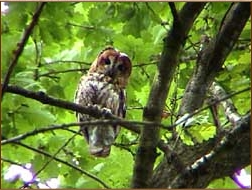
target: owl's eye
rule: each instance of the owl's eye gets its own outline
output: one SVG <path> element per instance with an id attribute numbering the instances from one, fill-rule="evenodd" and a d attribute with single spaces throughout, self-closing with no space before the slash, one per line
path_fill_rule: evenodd
<path id="1" fill-rule="evenodd" d="M 105 59 L 105 63 L 106 65 L 110 65 L 111 64 L 110 59 L 106 58 L 108 59 Z"/>
<path id="2" fill-rule="evenodd" d="M 123 64 L 119 64 L 121 65 L 117 65 L 119 66 L 117 67 L 119 71 L 123 71 L 122 72 L 126 70 L 126 68 Z"/>

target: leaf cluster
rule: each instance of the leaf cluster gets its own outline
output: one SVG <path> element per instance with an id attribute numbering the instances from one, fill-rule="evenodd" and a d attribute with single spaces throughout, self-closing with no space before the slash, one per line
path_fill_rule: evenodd
<path id="1" fill-rule="evenodd" d="M 107 45 L 111 45 L 128 54 L 133 63 L 133 70 L 127 90 L 127 119 L 141 121 L 143 110 L 147 103 L 151 86 L 161 55 L 163 39 L 172 26 L 172 16 L 167 2 L 48 2 L 44 8 L 38 22 L 30 36 L 11 76 L 10 84 L 19 86 L 32 91 L 40 91 L 57 98 L 73 101 L 75 92 L 80 76 L 85 73 L 100 50 Z M 138 143 L 138 135 L 123 128 L 108 159 L 104 160 L 95 158 L 90 156 L 85 142 L 82 136 L 78 135 L 56 156 L 75 165 L 96 176 L 113 188 L 125 188 L 129 187 L 132 175 L 133 165 Z M 164 113 L 168 115 L 161 122 L 166 125 L 171 125 L 176 121 L 179 107 L 183 93 L 195 66 L 196 60 L 200 50 L 201 36 L 208 35 L 211 39 L 218 30 L 223 16 L 231 3 L 208 3 L 195 22 L 180 56 L 179 64 L 172 82 L 166 103 Z M 18 95 L 7 93 L 2 102 L 2 138 L 6 139 L 37 129 L 57 123 L 68 123 L 76 121 L 74 112 L 42 104 Z M 8 70 L 9 64 L 15 55 L 15 50 L 25 29 L 32 19 L 34 12 L 39 4 L 38 2 L 8 2 L 9 12 L 1 15 L 1 48 L 1 61 L 2 81 Z M 232 52 L 225 62 L 217 80 L 229 93 L 241 90 L 250 86 L 250 22 L 248 22 Z M 38 176 L 43 180 L 54 177 L 60 178 L 62 188 L 102 188 L 103 186 L 96 181 L 63 164 L 53 160 Z M 21 142 L 30 146 L 54 154 L 74 133 L 79 131 L 74 127 L 72 131 L 64 130 L 57 130 L 32 136 Z M 200 123 L 185 130 L 177 129 L 185 144 L 193 145 L 195 140 L 200 143 L 213 137 L 216 131 L 211 113 L 207 110 L 201 113 L 196 120 Z M 17 144 L 2 145 L 2 157 L 22 164 L 32 163 L 35 171 L 39 170 L 50 158 L 42 154 L 36 153 Z M 240 114 L 246 114 L 250 109 L 250 92 L 231 97 Z M 2 180 L 2 187 L 6 188 L 23 186 L 18 180 L 14 185 Z M 166 130 L 161 130 L 161 138 L 169 141 L 172 135 Z M 220 114 L 221 125 L 226 125 L 224 110 Z M 2 162 L 2 173 L 5 173 L 10 164 Z M 176 3 L 176 7 L 180 9 L 184 3 Z M 160 150 L 160 156 L 157 161 L 161 160 L 163 154 Z"/>

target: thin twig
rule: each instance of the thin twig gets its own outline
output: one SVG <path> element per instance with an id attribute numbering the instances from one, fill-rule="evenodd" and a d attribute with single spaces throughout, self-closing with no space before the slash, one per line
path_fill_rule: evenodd
<path id="1" fill-rule="evenodd" d="M 94 30 L 97 28 L 94 26 L 85 26 L 73 23 L 67 23 L 67 25 L 74 26 L 74 27 L 78 27 L 82 28 L 86 30 Z"/>
<path id="2" fill-rule="evenodd" d="M 160 20 L 160 23 L 162 23 L 162 20 L 159 16 L 152 8 L 149 4 L 149 2 L 146 2 L 145 4 L 146 6 L 154 16 Z"/>
<path id="3" fill-rule="evenodd" d="M 28 39 L 31 34 L 33 29 L 37 23 L 40 15 L 42 11 L 42 10 L 46 3 L 44 2 L 42 2 L 39 6 L 38 8 L 33 16 L 32 20 L 28 27 L 25 31 L 23 37 L 19 43 L 18 42 L 18 47 L 16 51 L 15 52 L 13 60 L 11 62 L 7 72 L 5 76 L 4 81 L 2 87 L 2 94 L 1 99 L 3 99 L 4 94 L 6 90 L 12 73 L 17 63 L 20 56 L 23 51 L 25 45 Z"/>
<path id="4" fill-rule="evenodd" d="M 132 146 L 130 145 L 126 145 L 118 143 L 113 143 L 114 146 L 127 151 L 131 154 L 134 159 L 136 153 L 134 152 L 136 151 L 130 150 L 132 149 L 128 146 Z M 138 144 L 134 142 L 134 144 L 131 145 L 136 145 Z"/>
<path id="5" fill-rule="evenodd" d="M 54 60 L 56 61 L 52 61 L 43 63 L 43 66 L 46 66 L 59 63 L 74 63 L 86 65 L 90 66 L 92 64 L 87 62 L 82 61 L 72 60 Z"/>
<path id="6" fill-rule="evenodd" d="M 1 157 L 1 160 L 5 162 L 9 163 L 13 165 L 17 165 L 23 167 L 24 167 L 24 165 L 14 161 Z"/>
<path id="7" fill-rule="evenodd" d="M 73 138 L 78 134 L 74 134 L 71 138 L 69 138 L 67 142 L 60 147 L 51 157 L 52 158 L 48 158 L 50 159 L 45 163 L 44 164 L 41 168 L 41 169 L 36 172 L 37 173 L 33 174 L 33 178 L 29 181 L 31 182 L 27 182 L 20 188 L 22 189 L 26 188 L 30 186 L 30 184 L 32 184 L 39 174 L 48 166 L 51 161 L 53 161 L 57 154 L 63 149 L 67 146 L 67 143 L 68 145 L 70 141 L 74 139 Z"/>
<path id="8" fill-rule="evenodd" d="M 195 47 L 199 47 L 197 46 L 198 44 L 199 46 L 200 42 L 193 43 L 189 37 L 188 39 L 189 44 L 190 42 L 190 46 L 188 47 L 192 47 L 196 54 L 197 55 L 199 54 L 199 50 Z"/>
<path id="9" fill-rule="evenodd" d="M 33 40 L 35 46 L 36 54 L 35 63 L 37 66 L 34 72 L 34 80 L 38 80 L 39 70 L 39 69 L 41 66 L 41 55 L 42 43 L 40 43 L 40 48 L 38 48 L 38 44 L 36 39 Z"/>
<path id="10" fill-rule="evenodd" d="M 212 106 L 213 106 L 220 103 L 221 102 L 234 96 L 241 93 L 248 91 L 250 91 L 251 87 L 247 87 L 249 88 L 246 88 L 237 92 L 232 93 L 226 96 L 221 98 L 222 99 L 217 100 L 210 104 L 209 105 L 197 110 L 190 114 L 189 114 L 185 117 L 184 118 L 184 119 L 180 121 L 175 123 L 175 124 L 169 126 L 169 129 L 174 127 L 184 122 L 195 115 L 196 115 L 205 110 L 211 107 Z"/>
<path id="11" fill-rule="evenodd" d="M 28 132 L 11 138 L 2 140 L 0 145 L 4 145 L 10 143 L 17 142 L 26 138 L 30 136 L 32 136 L 36 135 L 40 133 L 44 133 L 50 131 L 62 129 L 66 129 L 70 127 L 82 126 L 87 125 L 102 125 L 100 126 L 109 125 L 119 125 L 124 126 L 124 125 L 128 126 L 130 125 L 134 126 L 141 125 L 152 127 L 150 126 L 157 126 L 157 125 L 163 128 L 167 128 L 167 126 L 160 124 L 152 122 L 144 122 L 136 121 L 118 120 L 91 120 L 93 121 L 77 122 L 71 123 L 58 125 L 54 125 L 47 127 L 45 127 Z M 136 130 L 131 130 L 137 133 L 140 133 L 140 131 Z M 124 127 L 127 128 L 129 127 Z M 75 131 L 70 131 L 73 132 Z"/>
<path id="12" fill-rule="evenodd" d="M 69 162 L 62 160 L 56 157 L 54 157 L 54 161 L 55 160 L 72 168 L 78 171 L 87 176 L 96 181 L 102 185 L 106 188 L 110 188 L 107 184 L 97 177 L 74 165 L 69 163 Z M 46 152 L 32 147 L 27 145 L 20 142 L 18 142 L 14 143 L 23 147 L 38 153 L 48 157 L 52 157 L 52 155 Z"/>
<path id="13" fill-rule="evenodd" d="M 80 71 L 83 72 L 89 70 L 87 69 L 67 69 L 69 70 L 56 71 L 52 71 L 42 74 L 38 75 L 38 79 L 40 77 L 47 77 L 51 75 L 59 74 L 71 72 L 76 72 Z"/>
<path id="14" fill-rule="evenodd" d="M 157 65 L 157 62 L 153 62 L 149 63 L 141 63 L 133 65 L 132 67 L 140 67 L 152 65 Z"/>
<path id="15" fill-rule="evenodd" d="M 52 156 L 42 167 L 40 170 L 38 170 L 34 176 L 38 176 L 39 174 L 40 173 L 47 167 L 50 162 L 54 160 L 54 159 L 60 151 L 66 147 L 75 137 L 77 134 L 74 134 L 71 138 L 67 139 L 69 140 L 63 144 Z"/>

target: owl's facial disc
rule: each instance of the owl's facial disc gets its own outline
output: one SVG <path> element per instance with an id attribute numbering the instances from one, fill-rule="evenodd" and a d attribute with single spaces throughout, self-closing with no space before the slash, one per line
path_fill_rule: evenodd
<path id="1" fill-rule="evenodd" d="M 105 69 L 105 73 L 104 74 L 114 79 L 118 77 L 123 77 L 128 78 L 131 72 L 131 63 L 128 57 L 123 54 L 119 54 L 119 56 L 114 57 L 110 56 L 104 60 L 105 66 L 104 64 Z"/>
<path id="2" fill-rule="evenodd" d="M 110 56 L 106 58 L 105 58 L 104 62 L 105 72 L 104 74 L 112 78 L 115 78 L 117 75 L 117 70 L 116 65 L 117 65 L 115 57 Z"/>

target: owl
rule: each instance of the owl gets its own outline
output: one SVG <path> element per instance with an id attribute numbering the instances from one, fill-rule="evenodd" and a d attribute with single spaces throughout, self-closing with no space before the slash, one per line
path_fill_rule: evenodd
<path id="1" fill-rule="evenodd" d="M 75 96 L 75 103 L 84 106 L 94 106 L 98 108 L 103 111 L 109 112 L 117 116 L 124 118 L 126 111 L 126 94 L 125 90 L 132 68 L 131 61 L 127 55 L 119 51 L 112 47 L 108 47 L 101 51 L 98 55 L 92 64 L 87 74 L 81 77 L 80 81 L 77 88 Z M 88 126 L 84 125 L 80 126 L 81 132 L 85 138 L 89 146 L 89 151 L 91 155 L 98 157 L 107 157 L 110 153 L 111 146 L 115 140 L 120 130 L 120 126 L 116 125 L 90 125 Z M 88 121 L 96 119 L 86 114 L 76 113 L 78 122 Z"/>

